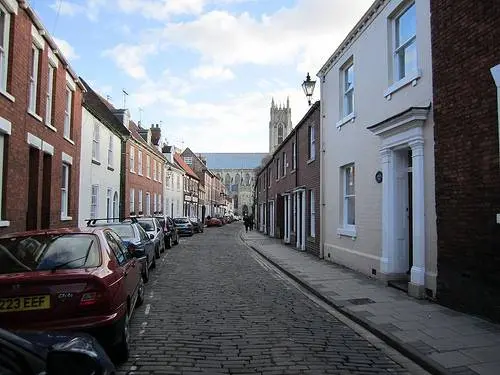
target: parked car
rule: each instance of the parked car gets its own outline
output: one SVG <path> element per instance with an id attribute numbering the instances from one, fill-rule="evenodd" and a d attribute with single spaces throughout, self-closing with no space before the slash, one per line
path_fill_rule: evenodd
<path id="1" fill-rule="evenodd" d="M 174 222 L 180 236 L 193 236 L 194 232 L 194 228 L 192 223 L 191 222 L 188 217 L 176 217 L 178 218 L 174 218 Z"/>
<path id="2" fill-rule="evenodd" d="M 146 232 L 152 240 L 154 244 L 154 249 L 156 258 L 160 258 L 161 253 L 165 251 L 165 246 L 163 229 L 159 222 L 156 218 L 152 217 L 138 217 L 137 220 L 139 224 Z"/>
<path id="3" fill-rule="evenodd" d="M 204 224 L 196 217 L 190 217 L 189 219 L 193 225 L 194 232 L 197 233 L 203 233 L 204 229 Z"/>
<path id="4" fill-rule="evenodd" d="M 11 332 L 0 328 L 0 374 L 13 375 L 62 375 L 73 374 L 78 375 L 105 374 L 114 375 L 116 370 L 114 365 L 105 351 L 95 338 L 90 335 L 82 333 L 36 332 Z"/>
<path id="5" fill-rule="evenodd" d="M 106 219 L 94 219 L 88 222 L 89 226 L 107 227 L 113 229 L 120 237 L 130 253 L 140 261 L 142 276 L 145 283 L 149 282 L 149 275 L 150 269 L 156 268 L 155 245 L 152 239 L 137 221 L 134 217 L 130 219 L 125 219 L 120 222 L 110 222 Z"/>
<path id="6" fill-rule="evenodd" d="M 164 238 L 165 248 L 170 249 L 173 245 L 177 245 L 179 242 L 179 237 L 178 230 L 172 218 L 167 216 L 168 217 L 156 217 L 163 229 L 164 234 Z"/>
<path id="7" fill-rule="evenodd" d="M 108 227 L 89 227 L 83 228 L 35 231 L 9 234 L 0 236 L 0 327 L 13 330 L 34 331 L 81 331 L 94 335 L 106 349 L 113 352 L 121 359 L 126 359 L 129 355 L 130 321 L 134 308 L 144 302 L 144 284 L 141 274 L 141 268 L 136 258 L 130 253 L 116 233 Z"/>
<path id="8" fill-rule="evenodd" d="M 219 219 L 215 217 L 208 217 L 206 220 L 206 226 L 208 227 L 212 227 L 217 226 L 215 227 L 220 227 L 223 225 L 220 219 Z"/>

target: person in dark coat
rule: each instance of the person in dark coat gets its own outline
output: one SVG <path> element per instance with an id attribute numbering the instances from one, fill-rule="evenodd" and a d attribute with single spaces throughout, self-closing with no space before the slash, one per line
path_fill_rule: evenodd
<path id="1" fill-rule="evenodd" d="M 246 232 L 248 232 L 248 231 L 250 224 L 249 218 L 246 214 L 243 219 Z"/>
<path id="2" fill-rule="evenodd" d="M 249 218 L 249 226 L 251 231 L 253 230 L 254 226 L 254 219 L 253 215 L 250 215 Z"/>

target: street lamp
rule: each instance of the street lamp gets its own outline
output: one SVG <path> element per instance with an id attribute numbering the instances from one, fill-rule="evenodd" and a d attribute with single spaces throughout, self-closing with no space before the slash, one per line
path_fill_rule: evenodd
<path id="1" fill-rule="evenodd" d="M 313 94 L 316 82 L 316 81 L 311 80 L 311 78 L 309 73 L 308 71 L 306 78 L 307 79 L 303 81 L 302 86 L 304 92 L 308 100 L 308 104 L 311 105 L 311 98 Z"/>

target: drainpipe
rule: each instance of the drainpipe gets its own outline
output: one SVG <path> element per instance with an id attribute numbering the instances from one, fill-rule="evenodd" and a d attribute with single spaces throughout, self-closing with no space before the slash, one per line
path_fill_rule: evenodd
<path id="1" fill-rule="evenodd" d="M 324 184 L 325 176 L 324 167 L 325 163 L 324 160 L 326 153 L 324 137 L 324 123 L 326 103 L 324 99 L 324 90 L 325 76 L 318 76 L 320 79 L 320 259 L 324 259 L 324 234 L 325 226 L 324 222 L 325 212 L 325 188 Z"/>
<path id="2" fill-rule="evenodd" d="M 497 105 L 498 125 L 499 148 L 499 164 L 500 162 L 500 64 L 499 64 L 492 68 L 491 69 L 491 73 L 497 87 Z M 500 225 L 500 213 L 496 213 L 496 223 Z"/>

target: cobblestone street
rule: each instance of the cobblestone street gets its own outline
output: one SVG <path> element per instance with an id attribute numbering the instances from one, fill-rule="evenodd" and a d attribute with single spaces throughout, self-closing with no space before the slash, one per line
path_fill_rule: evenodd
<path id="1" fill-rule="evenodd" d="M 121 365 L 119 374 L 184 374 L 200 372 L 214 374 L 284 374 L 307 373 L 311 374 L 332 373 L 342 374 L 409 373 L 404 368 L 366 340 L 297 290 L 260 265 L 252 255 L 252 251 L 239 240 L 238 233 L 241 227 L 238 222 L 219 228 L 206 228 L 205 233 L 181 239 L 181 244 L 167 251 L 163 256 L 148 285 L 145 303 L 135 312 L 132 322 L 132 349 L 129 361 Z"/>

